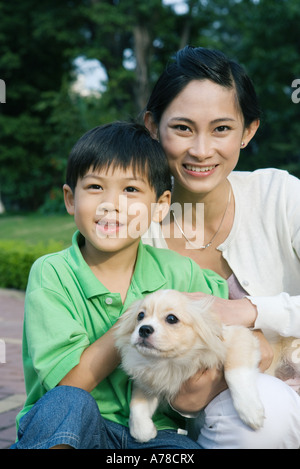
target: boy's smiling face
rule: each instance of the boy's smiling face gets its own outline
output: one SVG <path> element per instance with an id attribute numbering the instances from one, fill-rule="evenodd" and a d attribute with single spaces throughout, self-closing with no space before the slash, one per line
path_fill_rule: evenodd
<path id="1" fill-rule="evenodd" d="M 147 179 L 139 174 L 135 174 L 131 168 L 124 170 L 117 167 L 110 167 L 109 169 L 97 170 L 90 169 L 84 176 L 78 180 L 74 193 L 68 185 L 64 185 L 65 202 L 68 213 L 74 216 L 75 222 L 86 241 L 86 247 L 95 251 L 115 252 L 134 244 L 138 244 L 141 236 L 146 232 L 150 224 L 151 220 L 158 221 L 164 217 L 168 210 L 171 196 L 168 190 L 157 200 L 155 190 L 150 185 Z"/>

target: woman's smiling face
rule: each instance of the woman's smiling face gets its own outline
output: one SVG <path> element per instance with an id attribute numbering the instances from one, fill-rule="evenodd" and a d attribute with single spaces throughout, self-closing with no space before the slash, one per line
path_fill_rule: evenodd
<path id="1" fill-rule="evenodd" d="M 256 121 L 245 129 L 243 117 L 238 105 L 235 90 L 221 86 L 209 80 L 192 80 L 170 104 L 163 113 L 158 129 L 161 143 L 167 155 L 171 172 L 177 182 L 182 188 L 195 193 L 207 193 L 223 182 L 235 167 L 238 162 L 242 141 L 245 147 L 256 131 L 258 123 Z"/>

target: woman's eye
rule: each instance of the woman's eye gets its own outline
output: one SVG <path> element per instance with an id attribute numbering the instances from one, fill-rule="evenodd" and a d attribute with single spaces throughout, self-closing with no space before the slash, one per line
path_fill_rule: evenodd
<path id="1" fill-rule="evenodd" d="M 231 129 L 230 128 L 230 127 L 223 125 L 225 126 L 220 126 L 215 129 L 217 131 L 215 132 L 223 133 L 221 132 L 225 132 Z"/>
<path id="2" fill-rule="evenodd" d="M 175 126 L 175 130 L 176 129 L 182 132 L 186 132 L 190 131 L 190 128 L 187 126 L 183 124 L 179 124 Z"/>

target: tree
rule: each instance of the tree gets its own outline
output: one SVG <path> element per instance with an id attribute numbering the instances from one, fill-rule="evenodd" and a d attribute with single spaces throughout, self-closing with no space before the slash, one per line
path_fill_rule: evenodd
<path id="1" fill-rule="evenodd" d="M 1 0 L 0 5 L 0 76 L 5 80 L 7 88 L 7 97 L 6 104 L 0 104 L 0 126 L 1 130 L 0 153 L 0 184 L 3 198 L 9 207 L 28 209 L 35 209 L 43 202 L 45 194 L 57 177 L 57 169 L 45 151 L 45 145 L 50 137 L 51 131 L 46 124 L 48 119 L 48 109 L 43 109 L 41 103 L 49 93 L 60 95 L 64 78 L 71 69 L 71 49 L 74 43 L 74 35 L 67 34 L 77 21 L 73 14 L 73 8 L 79 5 L 80 1 L 64 2 L 57 0 L 45 0 L 41 2 L 34 0 L 7 2 Z"/>
<path id="2" fill-rule="evenodd" d="M 8 208 L 35 209 L 41 206 L 52 191 L 52 187 L 62 184 L 67 153 L 77 137 L 92 125 L 114 119 L 135 117 L 145 104 L 151 87 L 169 57 L 189 36 L 193 22 L 198 20 L 195 14 L 179 18 L 171 7 L 165 6 L 162 0 L 137 1 L 125 0 L 18 0 L 12 3 L 0 0 L 0 75 L 7 83 L 7 103 L 0 108 L 1 141 L 0 146 L 0 183 L 3 196 Z M 85 100 L 69 93 L 72 76 L 72 61 L 79 55 L 99 59 L 106 69 L 109 78 L 107 90 L 100 100 Z M 124 66 L 125 51 L 131 53 L 137 66 L 130 70 Z M 190 8 L 198 2 L 190 1 Z"/>
<path id="3" fill-rule="evenodd" d="M 0 78 L 6 82 L 6 104 L 0 103 L 0 186 L 3 200 L 8 209 L 35 209 L 52 200 L 55 207 L 57 195 L 53 188 L 62 186 L 67 157 L 71 147 L 82 133 L 93 126 L 116 119 L 134 119 L 144 107 L 154 83 L 174 52 L 187 44 L 217 48 L 244 64 L 255 83 L 263 110 L 262 126 L 252 145 L 243 151 L 239 166 L 243 170 L 266 166 L 286 167 L 299 176 L 299 118 L 300 104 L 294 104 L 291 99 L 293 79 L 300 78 L 298 23 L 300 19 L 298 0 L 217 0 L 183 0 L 185 8 L 180 13 L 162 0 L 48 0 L 16 0 L 12 2 L 0 0 Z M 105 67 L 108 77 L 107 87 L 100 99 L 81 97 L 70 92 L 73 75 L 73 60 L 80 55 L 98 59 Z M 126 56 L 131 58 L 131 67 L 126 66 Z"/>

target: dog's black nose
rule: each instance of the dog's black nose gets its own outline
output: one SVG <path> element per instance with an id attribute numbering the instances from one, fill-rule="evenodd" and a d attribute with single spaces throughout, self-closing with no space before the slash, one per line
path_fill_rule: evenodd
<path id="1" fill-rule="evenodd" d="M 139 333 L 140 337 L 146 338 L 152 334 L 154 332 L 154 328 L 152 326 L 148 325 L 144 325 L 139 328 Z"/>

